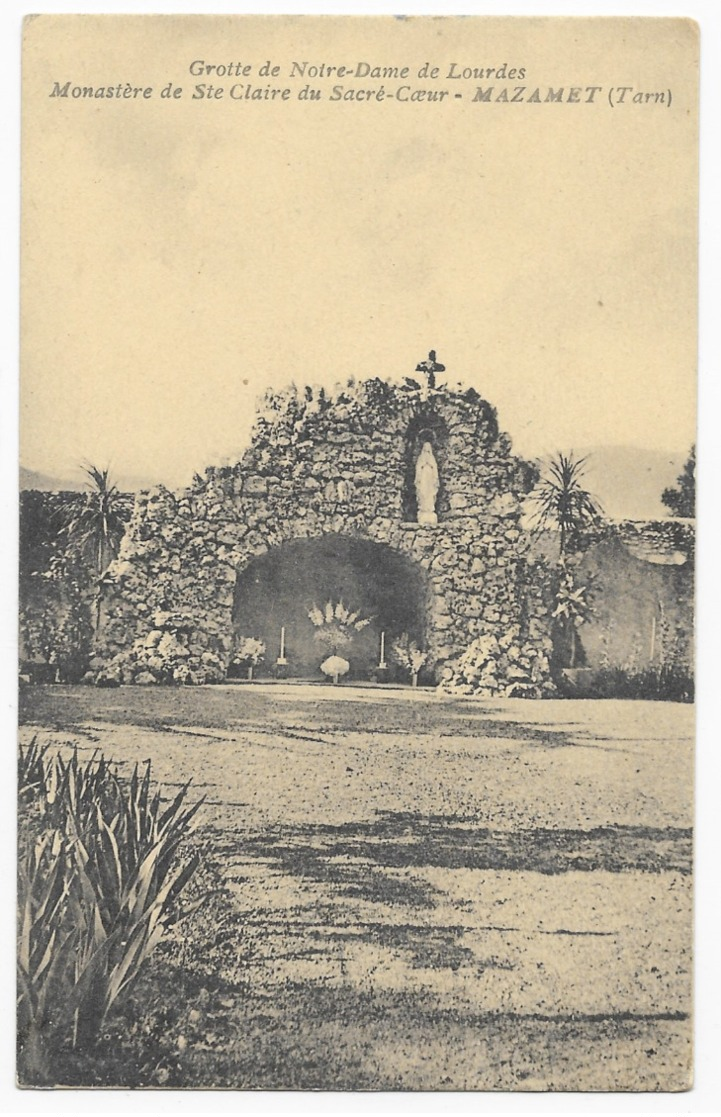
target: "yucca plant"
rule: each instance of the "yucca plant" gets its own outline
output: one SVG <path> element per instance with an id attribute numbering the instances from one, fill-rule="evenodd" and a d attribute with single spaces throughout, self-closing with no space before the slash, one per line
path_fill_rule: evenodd
<path id="1" fill-rule="evenodd" d="M 193 858 L 183 870 L 171 871 L 181 843 L 192 828 L 192 821 L 202 801 L 183 810 L 188 784 L 184 786 L 169 806 L 161 812 L 160 792 L 150 793 L 150 765 L 148 761 L 143 777 L 139 776 L 137 766 L 127 788 L 114 801 L 112 812 L 105 812 L 100 803 L 94 806 L 92 815 L 84 820 L 82 814 L 70 815 L 68 829 L 73 838 L 78 867 L 91 881 L 104 925 L 108 931 L 120 920 L 131 926 L 149 911 L 154 899 L 163 899 L 163 910 L 169 907 L 196 867 L 197 861 Z"/>
<path id="2" fill-rule="evenodd" d="M 65 525 L 67 535 L 81 553 L 92 563 L 98 576 L 102 575 L 111 561 L 117 554 L 119 545 L 126 528 L 127 513 L 126 509 L 127 499 L 110 479 L 109 471 L 90 464 L 82 467 L 87 477 L 85 499 L 80 507 L 74 507 Z"/>
<path id="3" fill-rule="evenodd" d="M 124 782 L 102 756 L 80 765 L 75 751 L 67 762 L 60 756 L 49 759 L 33 743 L 21 762 L 28 775 L 25 787 L 38 787 L 38 817 L 43 828 L 37 833 L 37 819 L 27 819 L 21 829 L 19 883 L 19 1032 L 22 1038 L 22 1060 L 28 1081 L 41 1081 L 46 1050 L 67 1044 L 90 1047 L 115 1001 L 133 982 L 167 926 L 180 916 L 178 898 L 200 862 L 197 853 L 183 862 L 178 855 L 193 826 L 201 801 L 186 808 L 187 783 L 169 805 L 162 804 L 159 790 L 151 791 L 150 761 L 141 775 L 137 764 L 129 781 Z"/>
<path id="4" fill-rule="evenodd" d="M 573 452 L 566 454 L 559 452 L 547 462 L 540 482 L 530 496 L 531 523 L 535 531 L 551 529 L 559 531 L 559 549 L 561 555 L 576 547 L 583 531 L 598 524 L 602 516 L 602 509 L 596 498 L 583 485 L 587 457 L 575 458 Z"/>

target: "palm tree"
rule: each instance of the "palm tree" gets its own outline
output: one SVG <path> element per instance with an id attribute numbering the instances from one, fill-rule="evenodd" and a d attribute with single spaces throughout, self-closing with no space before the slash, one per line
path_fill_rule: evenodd
<path id="1" fill-rule="evenodd" d="M 560 551 L 563 556 L 569 545 L 573 546 L 583 530 L 598 523 L 602 515 L 601 506 L 582 484 L 587 457 L 575 459 L 572 451 L 567 455 L 559 451 L 547 464 L 546 473 L 531 496 L 531 521 L 534 528 L 539 531 L 551 528 L 560 531 Z"/>
<path id="2" fill-rule="evenodd" d="M 99 628 L 102 590 L 102 577 L 111 562 L 117 555 L 120 542 L 125 532 L 127 520 L 127 501 L 110 480 L 108 468 L 101 470 L 93 465 L 83 467 L 88 478 L 83 505 L 71 512 L 65 524 L 66 535 L 73 549 L 93 569 L 97 584 L 95 627 L 96 635 Z"/>
<path id="3" fill-rule="evenodd" d="M 99 579 L 117 554 L 119 545 L 125 531 L 127 518 L 124 497 L 110 481 L 108 469 L 101 470 L 90 464 L 83 468 L 89 479 L 83 505 L 71 514 L 66 524 L 66 532 L 69 539 L 86 560 L 90 562 Z"/>

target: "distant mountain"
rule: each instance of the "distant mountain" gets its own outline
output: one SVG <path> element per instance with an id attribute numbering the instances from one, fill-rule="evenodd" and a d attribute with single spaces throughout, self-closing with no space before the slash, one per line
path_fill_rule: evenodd
<path id="1" fill-rule="evenodd" d="M 583 485 L 599 500 L 606 515 L 613 519 L 652 519 L 669 517 L 669 510 L 660 502 L 663 489 L 674 485 L 688 455 L 683 452 L 665 452 L 629 447 L 598 446 L 577 450 L 577 456 L 587 457 Z"/>
<path id="2" fill-rule="evenodd" d="M 584 456 L 588 459 L 585 471 L 584 484 L 600 502 L 606 515 L 613 519 L 654 519 L 668 516 L 668 510 L 661 504 L 661 494 L 665 488 L 674 485 L 687 457 L 685 452 L 665 452 L 622 446 L 597 446 L 576 449 L 576 456 Z M 20 467 L 20 488 L 47 491 L 83 491 L 85 487 L 82 475 L 73 480 L 58 478 Z M 152 487 L 158 483 L 157 478 L 118 474 L 114 481 L 122 492 L 133 492 Z"/>
<path id="3" fill-rule="evenodd" d="M 55 477 L 41 472 L 29 469 L 21 465 L 19 471 L 20 491 L 33 490 L 52 492 L 59 491 L 80 492 L 85 491 L 87 487 L 83 475 L 79 472 L 77 477 L 73 479 Z M 116 474 L 111 470 L 110 476 L 112 481 L 121 492 L 135 492 L 145 489 L 153 488 L 159 483 L 157 479 L 141 476 Z"/>
<path id="4" fill-rule="evenodd" d="M 57 491 L 82 491 L 84 487 L 83 481 L 68 481 L 53 477 L 37 471 L 28 469 L 21 465 L 19 471 L 20 491 L 33 490 L 50 492 Z"/>

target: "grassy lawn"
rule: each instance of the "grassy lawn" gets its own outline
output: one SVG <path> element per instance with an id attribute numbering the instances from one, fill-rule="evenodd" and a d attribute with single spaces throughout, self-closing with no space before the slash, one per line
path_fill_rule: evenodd
<path id="1" fill-rule="evenodd" d="M 21 739 L 34 735 L 87 755 L 97 748 L 124 765 L 151 757 L 155 777 L 169 789 L 189 779 L 206 800 L 200 836 L 215 894 L 181 934 L 161 948 L 147 970 L 142 1026 L 130 1010 L 115 1039 L 129 1054 L 98 1070 L 99 1082 L 132 1084 L 285 1088 L 466 1089 L 682 1089 L 690 1076 L 692 707 L 669 703 L 445 700 L 432 691 L 384 691 L 279 684 L 178 689 L 34 687 L 21 692 Z"/>

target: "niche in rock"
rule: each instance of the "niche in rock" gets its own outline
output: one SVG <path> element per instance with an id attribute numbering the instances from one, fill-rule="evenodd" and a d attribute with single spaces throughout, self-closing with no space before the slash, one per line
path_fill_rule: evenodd
<path id="1" fill-rule="evenodd" d="M 448 438 L 446 425 L 441 417 L 434 412 L 428 411 L 414 416 L 407 429 L 405 444 L 403 497 L 403 521 L 433 523 L 430 511 L 434 511 L 440 521 L 448 511 L 448 503 L 444 479 Z"/>

